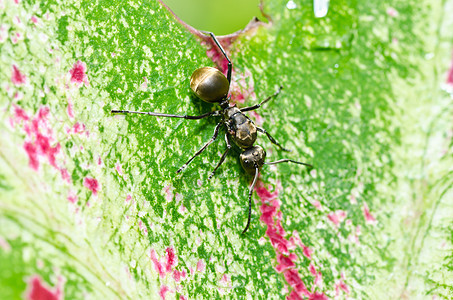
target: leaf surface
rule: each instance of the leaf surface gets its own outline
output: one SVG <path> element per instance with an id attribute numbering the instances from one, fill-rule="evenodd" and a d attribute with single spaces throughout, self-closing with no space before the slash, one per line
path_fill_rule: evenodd
<path id="1" fill-rule="evenodd" d="M 157 1 L 98 1 L 1 2 L 0 25 L 0 112 L 2 139 L 0 148 L 0 294 L 5 298 L 51 294 L 56 298 L 225 298 L 308 299 L 345 298 L 451 297 L 452 131 L 452 82 L 444 76 L 451 64 L 452 33 L 447 30 L 452 23 L 446 16 L 453 11 L 451 1 L 419 2 L 332 1 L 327 18 L 315 19 L 310 1 L 289 5 L 284 1 L 269 1 L 264 8 L 273 21 L 243 34 L 234 40 L 222 40 L 234 64 L 232 99 L 240 107 L 256 104 L 284 86 L 280 95 L 249 116 L 292 152 L 281 152 L 262 134 L 257 143 L 267 149 L 268 161 L 289 158 L 314 164 L 313 171 L 292 163 L 263 167 L 253 200 L 252 223 L 247 235 L 241 235 L 247 219 L 247 193 L 251 180 L 240 167 L 237 148 L 233 150 L 211 181 L 206 180 L 225 149 L 224 133 L 178 176 L 175 171 L 210 138 L 219 119 L 187 120 L 138 116 L 112 116 L 110 110 L 117 109 L 196 115 L 216 109 L 189 94 L 189 77 L 196 68 L 216 65 L 208 56 L 216 54 L 175 20 Z"/>

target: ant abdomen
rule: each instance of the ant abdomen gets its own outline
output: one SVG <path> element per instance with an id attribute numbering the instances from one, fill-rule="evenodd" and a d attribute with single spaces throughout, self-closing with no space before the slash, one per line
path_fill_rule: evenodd
<path id="1" fill-rule="evenodd" d="M 194 94 L 202 100 L 209 103 L 215 103 L 220 102 L 226 98 L 228 94 L 229 90 L 229 82 L 222 72 L 215 68 L 211 67 L 203 67 L 194 71 L 190 79 L 190 87 Z"/>

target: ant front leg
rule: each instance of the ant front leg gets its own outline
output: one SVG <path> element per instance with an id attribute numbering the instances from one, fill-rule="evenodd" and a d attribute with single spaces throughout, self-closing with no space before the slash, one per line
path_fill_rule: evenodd
<path id="1" fill-rule="evenodd" d="M 209 181 L 214 175 L 216 171 L 224 161 L 226 157 L 227 154 L 231 148 L 231 145 L 229 139 L 228 132 L 227 134 L 226 132 L 225 137 L 227 148 L 224 152 L 219 162 L 212 172 L 211 173 L 208 178 Z"/>
<path id="2" fill-rule="evenodd" d="M 265 129 L 258 127 L 256 127 L 259 132 L 265 133 L 271 142 L 277 146 L 282 150 L 284 151 L 291 152 L 291 150 L 285 148 L 278 143 Z"/>
<path id="3" fill-rule="evenodd" d="M 178 169 L 176 173 L 179 173 L 186 168 L 189 163 L 196 157 L 202 153 L 211 143 L 215 141 L 218 135 L 220 127 L 220 126 L 224 123 L 220 122 L 216 125 L 215 129 L 214 134 L 211 139 L 210 141 L 209 141 L 201 148 L 179 169 Z"/>
<path id="4" fill-rule="evenodd" d="M 221 52 L 224 56 L 228 62 L 227 79 L 230 84 L 231 82 L 232 69 L 232 65 L 231 61 L 227 55 L 225 51 L 215 36 L 212 32 L 209 32 L 210 35 L 213 40 L 220 50 Z"/>
<path id="5" fill-rule="evenodd" d="M 251 220 L 251 216 L 252 196 L 254 188 L 256 184 L 259 173 L 259 169 L 258 166 L 255 165 L 255 172 L 254 179 L 250 187 L 249 188 L 249 193 L 248 197 L 249 201 L 248 214 L 248 218 L 246 226 L 242 233 L 243 234 L 245 234 L 249 228 Z"/>

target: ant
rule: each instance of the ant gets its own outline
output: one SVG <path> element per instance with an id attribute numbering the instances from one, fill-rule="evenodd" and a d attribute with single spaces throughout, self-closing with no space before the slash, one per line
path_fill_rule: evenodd
<path id="1" fill-rule="evenodd" d="M 284 151 L 290 151 L 279 144 L 266 130 L 255 125 L 244 113 L 245 112 L 254 110 L 259 108 L 280 93 L 282 86 L 275 93 L 258 104 L 253 106 L 238 109 L 235 105 L 231 106 L 229 102 L 231 96 L 228 95 L 231 81 L 232 69 L 232 63 L 228 56 L 213 33 L 209 34 L 225 58 L 228 62 L 227 76 L 214 67 L 203 67 L 194 71 L 190 79 L 190 88 L 197 97 L 206 102 L 220 105 L 221 109 L 196 116 L 168 114 L 152 112 L 142 112 L 123 110 L 112 110 L 111 114 L 141 114 L 160 117 L 181 118 L 195 120 L 211 117 L 223 117 L 216 126 L 212 138 L 202 147 L 180 168 L 175 172 L 179 173 L 185 169 L 192 160 L 203 152 L 209 145 L 215 141 L 222 126 L 226 129 L 225 139 L 227 148 L 222 155 L 217 165 L 208 177 L 208 181 L 212 178 L 217 170 L 224 161 L 231 148 L 231 139 L 242 151 L 240 158 L 240 162 L 244 170 L 250 175 L 254 176 L 253 181 L 249 188 L 248 198 L 249 202 L 248 213 L 248 218 L 246 226 L 242 233 L 245 234 L 249 228 L 251 219 L 251 207 L 252 203 L 251 199 L 254 188 L 256 184 L 259 172 L 263 165 L 272 165 L 287 162 L 299 164 L 311 167 L 313 165 L 289 159 L 282 159 L 272 162 L 265 162 L 266 154 L 265 150 L 261 147 L 254 144 L 257 138 L 257 131 L 266 134 L 270 141 Z"/>

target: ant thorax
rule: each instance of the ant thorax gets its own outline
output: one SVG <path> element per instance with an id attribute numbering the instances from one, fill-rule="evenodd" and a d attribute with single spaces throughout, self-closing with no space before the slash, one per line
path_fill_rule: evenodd
<path id="1" fill-rule="evenodd" d="M 230 135 L 235 144 L 239 147 L 243 149 L 247 149 L 253 146 L 257 138 L 257 129 L 254 123 L 236 107 L 230 107 L 225 109 L 223 113 L 224 119 L 225 124 Z"/>

